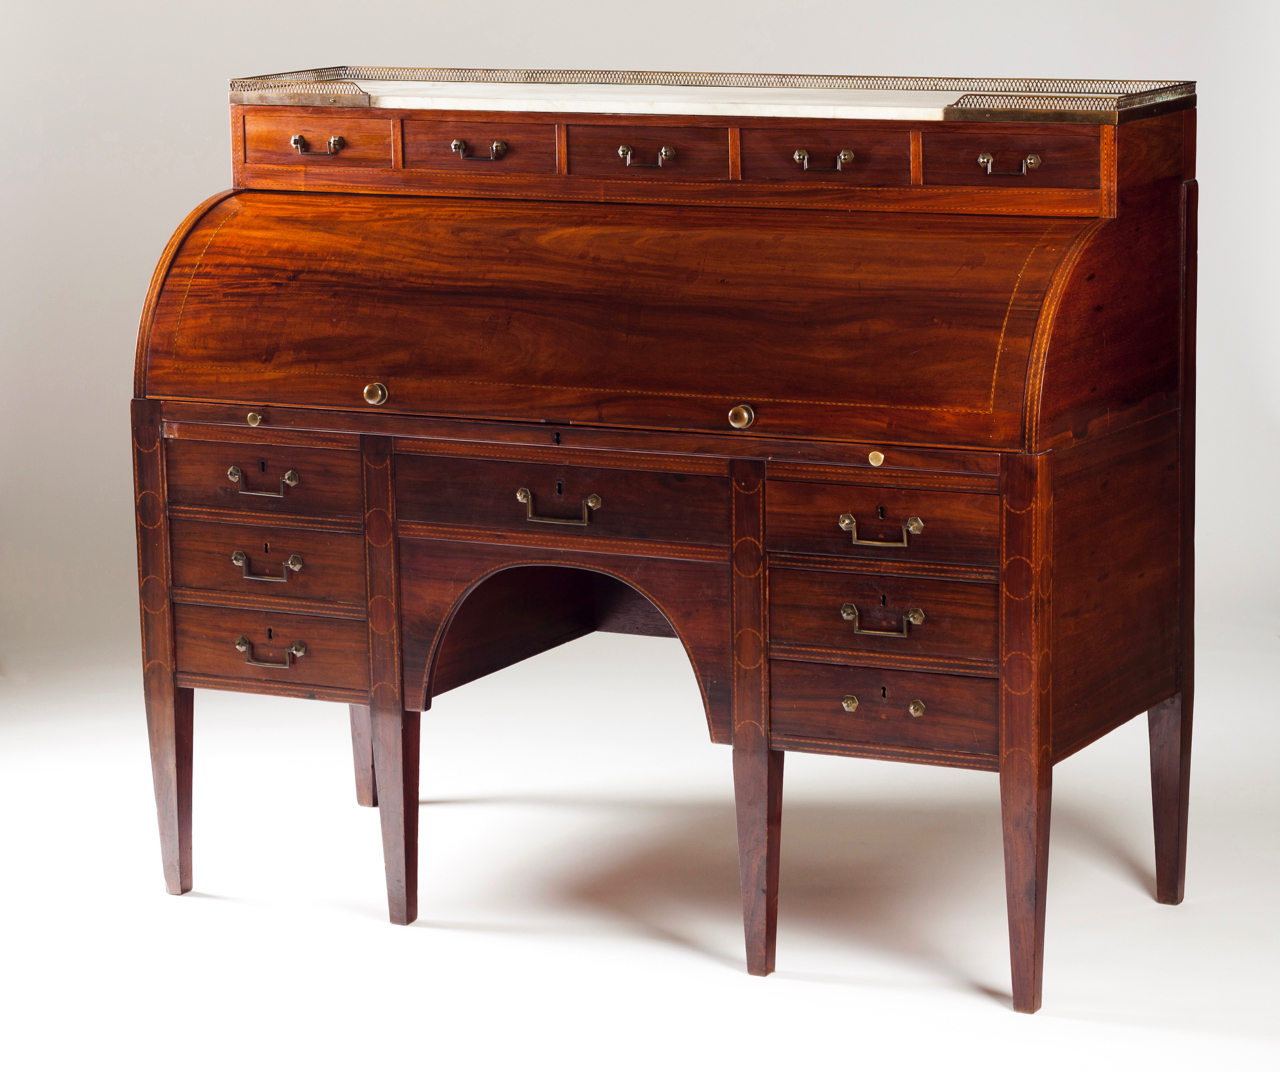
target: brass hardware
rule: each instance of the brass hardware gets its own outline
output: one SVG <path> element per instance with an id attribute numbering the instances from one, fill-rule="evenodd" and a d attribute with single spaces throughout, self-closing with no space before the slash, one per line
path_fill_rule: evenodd
<path id="1" fill-rule="evenodd" d="M 283 498 L 287 487 L 295 487 L 299 482 L 300 478 L 298 473 L 290 468 L 280 479 L 280 491 L 253 491 L 244 487 L 243 474 L 239 467 L 233 465 L 227 470 L 227 475 L 230 480 L 238 485 L 237 489 L 240 494 L 260 497 Z"/>
<path id="2" fill-rule="evenodd" d="M 857 532 L 857 522 L 853 515 L 847 513 L 841 515 L 838 521 L 838 525 L 841 530 L 851 533 L 851 545 L 872 546 L 886 548 L 906 548 L 909 544 L 909 535 L 918 535 L 922 533 L 924 525 L 922 519 L 916 516 L 910 516 L 902 527 L 902 541 L 884 541 L 859 539 Z"/>
<path id="3" fill-rule="evenodd" d="M 871 451 L 868 456 L 868 460 L 871 465 L 875 467 L 879 467 L 883 464 L 885 457 L 883 453 L 877 450 L 878 451 Z"/>
<path id="4" fill-rule="evenodd" d="M 363 397 L 366 402 L 371 405 L 381 405 L 387 400 L 389 393 L 385 385 L 379 382 L 376 382 L 366 385 L 363 391 Z"/>
<path id="5" fill-rule="evenodd" d="M 855 158 L 855 154 L 850 149 L 841 149 L 835 158 L 835 167 L 811 167 L 809 163 L 809 153 L 804 149 L 797 149 L 793 155 L 793 159 L 806 171 L 838 172 L 842 171 L 844 165 L 852 162 Z"/>
<path id="6" fill-rule="evenodd" d="M 840 611 L 842 618 L 853 623 L 853 630 L 854 634 L 883 637 L 904 638 L 909 636 L 910 625 L 921 625 L 925 619 L 925 613 L 919 608 L 912 608 L 902 616 L 902 626 L 900 631 L 867 630 L 860 627 L 858 607 L 851 603 L 846 603 L 841 606 Z"/>
<path id="7" fill-rule="evenodd" d="M 626 167 L 663 167 L 665 161 L 675 158 L 676 152 L 673 146 L 662 146 L 658 153 L 656 164 L 642 164 L 632 160 L 633 150 L 631 146 L 621 145 L 618 149 L 618 155 L 624 160 Z"/>
<path id="8" fill-rule="evenodd" d="M 842 699 L 841 703 L 844 710 L 851 713 L 855 711 L 860 704 L 856 696 L 848 695 Z"/>
<path id="9" fill-rule="evenodd" d="M 755 417 L 753 408 L 747 404 L 740 404 L 729 410 L 728 419 L 730 424 L 734 429 L 743 430 L 749 428 L 754 421 Z"/>
<path id="10" fill-rule="evenodd" d="M 281 663 L 256 660 L 253 656 L 253 650 L 251 642 L 243 635 L 235 639 L 233 643 L 235 648 L 246 655 L 245 661 L 246 665 L 280 669 L 290 669 L 294 659 L 304 656 L 308 650 L 305 642 L 297 641 L 286 650 L 285 662 Z"/>
<path id="11" fill-rule="evenodd" d="M 252 411 L 247 414 L 247 423 L 253 427 L 257 427 L 263 419 L 261 414 L 257 412 Z"/>
<path id="12" fill-rule="evenodd" d="M 345 146 L 345 141 L 343 137 L 335 135 L 328 139 L 327 148 L 324 152 L 309 149 L 306 137 L 300 134 L 294 134 L 291 138 L 290 143 L 300 155 L 337 155 Z"/>
<path id="13" fill-rule="evenodd" d="M 1041 163 L 1040 155 L 1034 153 L 1027 155 L 1021 162 L 1021 171 L 993 171 L 994 159 L 992 153 L 984 152 L 977 157 L 977 163 L 979 167 L 985 167 L 987 175 L 1023 176 L 1027 175 L 1029 169 L 1037 169 Z"/>
<path id="14" fill-rule="evenodd" d="M 534 504 L 533 497 L 528 488 L 518 488 L 516 495 L 517 501 L 526 505 L 526 520 L 530 522 L 575 526 L 587 526 L 590 522 L 589 511 L 601 509 L 602 499 L 598 494 L 592 493 L 582 500 L 582 519 L 534 516 Z"/>
<path id="15" fill-rule="evenodd" d="M 461 159 L 467 161 L 483 161 L 487 159 L 480 156 L 467 156 L 467 143 L 461 139 L 454 139 L 451 143 L 451 152 L 458 153 Z M 508 148 L 506 142 L 496 140 L 491 143 L 489 161 L 496 161 L 502 159 Z"/>
<path id="16" fill-rule="evenodd" d="M 290 572 L 297 572 L 301 570 L 304 564 L 300 556 L 294 553 L 281 564 L 282 572 L 281 576 L 253 574 L 249 572 L 249 563 L 248 556 L 243 552 L 236 549 L 231 556 L 231 563 L 242 568 L 242 575 L 244 579 L 258 581 L 278 583 L 287 582 Z"/>
<path id="17" fill-rule="evenodd" d="M 926 710 L 925 705 L 921 700 L 913 700 L 908 707 L 908 713 L 913 717 L 917 718 L 923 716 Z"/>

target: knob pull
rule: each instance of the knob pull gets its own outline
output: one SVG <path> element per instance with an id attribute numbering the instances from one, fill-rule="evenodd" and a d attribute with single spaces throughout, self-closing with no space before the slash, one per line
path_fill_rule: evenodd
<path id="1" fill-rule="evenodd" d="M 851 713 L 856 711 L 859 705 L 858 697 L 851 695 L 847 695 L 842 699 L 841 704 L 845 711 Z"/>
<path id="2" fill-rule="evenodd" d="M 921 700 L 913 700 L 908 707 L 908 713 L 913 717 L 917 718 L 923 716 L 926 710 L 925 705 Z"/>
<path id="3" fill-rule="evenodd" d="M 374 382 L 367 385 L 363 391 L 363 397 L 366 402 L 371 405 L 382 405 L 390 395 L 386 386 L 380 382 Z"/>
<path id="4" fill-rule="evenodd" d="M 750 427 L 754 421 L 755 417 L 753 408 L 747 404 L 740 404 L 735 406 L 729 411 L 728 418 L 730 424 L 734 429 L 744 430 Z"/>

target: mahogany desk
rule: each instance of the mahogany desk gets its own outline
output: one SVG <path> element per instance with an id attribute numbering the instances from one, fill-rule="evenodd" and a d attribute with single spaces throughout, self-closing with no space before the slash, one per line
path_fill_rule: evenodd
<path id="1" fill-rule="evenodd" d="M 217 687 L 350 703 L 359 802 L 380 806 L 391 921 L 416 917 L 419 715 L 437 694 L 596 629 L 679 637 L 696 672 L 712 741 L 732 745 L 748 969 L 766 975 L 774 966 L 783 758 L 789 749 L 997 771 L 1002 804 L 1015 1009 L 1040 1006 L 1052 765 L 1146 709 L 1149 713 L 1159 901 L 1177 904 L 1183 892 L 1191 722 L 1196 181 L 1194 84 L 334 68 L 232 82 L 233 189 L 207 200 L 180 226 L 158 265 L 141 321 L 133 412 L 145 689 L 166 882 L 175 895 L 191 889 L 192 689 Z"/>

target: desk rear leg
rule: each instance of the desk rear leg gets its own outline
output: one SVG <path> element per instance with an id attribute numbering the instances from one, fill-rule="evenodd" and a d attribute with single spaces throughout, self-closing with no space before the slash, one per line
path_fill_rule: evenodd
<path id="1" fill-rule="evenodd" d="M 766 976 L 774 971 L 777 927 L 782 791 L 785 751 L 734 746 L 733 761 L 741 887 L 748 973 Z"/>
<path id="2" fill-rule="evenodd" d="M 349 708 L 357 803 L 366 807 L 376 807 L 378 803 L 374 762 L 370 708 L 365 705 L 350 704 Z"/>
<path id="3" fill-rule="evenodd" d="M 1179 693 L 1148 711 L 1156 860 L 1157 902 L 1178 905 L 1183 900 L 1186 860 L 1192 717 L 1190 698 Z"/>
<path id="4" fill-rule="evenodd" d="M 373 747 L 386 876 L 390 922 L 406 926 L 417 918 L 420 713 L 415 711 L 397 712 L 375 708 L 372 713 Z"/>

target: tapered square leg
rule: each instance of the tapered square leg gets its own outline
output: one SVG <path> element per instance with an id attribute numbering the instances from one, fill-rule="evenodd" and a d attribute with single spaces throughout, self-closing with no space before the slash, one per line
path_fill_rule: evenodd
<path id="1" fill-rule="evenodd" d="M 1156 859 L 1157 901 L 1166 904 L 1179 904 L 1184 898 L 1192 721 L 1190 696 L 1179 693 L 1148 711 Z"/>
<path id="2" fill-rule="evenodd" d="M 192 843 L 191 839 L 192 793 L 193 689 L 173 687 L 170 683 L 148 682 L 146 693 L 147 722 L 165 882 L 169 894 L 179 895 L 192 890 Z"/>
<path id="3" fill-rule="evenodd" d="M 1015 752 L 1002 760 L 1000 780 L 1013 999 L 1014 1011 L 1033 1013 L 1041 1006 L 1046 899 L 1052 780 L 1052 768 L 1046 753 L 1033 757 Z"/>
<path id="4" fill-rule="evenodd" d="M 748 972 L 754 975 L 768 975 L 774 971 L 777 925 L 782 790 L 785 752 L 734 747 L 733 762 L 741 887 Z"/>
<path id="5" fill-rule="evenodd" d="M 378 802 L 374 767 L 372 734 L 370 710 L 368 706 L 352 704 L 349 708 L 357 804 L 367 807 L 376 807 Z"/>
<path id="6" fill-rule="evenodd" d="M 372 713 L 374 753 L 390 918 L 392 923 L 406 925 L 417 919 L 419 773 L 420 713 L 415 711 L 380 711 L 375 708 Z"/>

